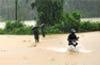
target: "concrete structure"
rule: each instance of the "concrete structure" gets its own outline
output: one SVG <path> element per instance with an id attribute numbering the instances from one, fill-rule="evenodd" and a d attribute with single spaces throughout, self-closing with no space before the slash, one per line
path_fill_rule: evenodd
<path id="1" fill-rule="evenodd" d="M 100 7 L 99 9 L 100 5 L 100 0 L 65 0 L 64 7 L 64 11 L 67 12 L 71 12 L 75 10 L 78 10 L 82 15 L 82 17 L 91 17 L 89 18 L 94 17 L 100 17 L 99 11 L 100 13 Z M 35 0 L 18 0 L 18 18 L 24 20 L 32 20 L 36 18 L 37 17 L 36 8 L 32 10 L 31 6 L 29 5 L 33 2 L 35 2 Z M 0 16 L 2 16 L 2 18 L 7 19 L 11 19 L 9 20 L 14 19 L 15 19 L 15 0 L 0 0 Z"/>
<path id="2" fill-rule="evenodd" d="M 71 12 L 75 10 L 78 10 L 82 15 L 82 17 L 100 17 L 99 11 L 100 13 L 100 7 L 99 9 L 100 5 L 100 0 L 65 0 L 65 6 L 64 4 L 65 12 Z"/>

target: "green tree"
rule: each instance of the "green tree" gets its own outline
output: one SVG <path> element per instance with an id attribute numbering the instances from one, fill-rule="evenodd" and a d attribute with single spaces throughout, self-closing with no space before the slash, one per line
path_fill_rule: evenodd
<path id="1" fill-rule="evenodd" d="M 78 11 L 74 11 L 74 12 L 66 14 L 64 22 L 61 23 L 63 23 L 62 27 L 63 25 L 63 29 L 61 29 L 65 31 L 63 32 L 71 32 L 69 31 L 73 28 L 76 29 L 77 32 L 79 32 L 80 28 L 80 21 L 81 23 L 80 18 L 81 16 L 79 12 Z"/>
<path id="2" fill-rule="evenodd" d="M 50 25 L 55 25 L 55 23 L 61 23 L 63 16 L 63 0 L 36 0 L 36 4 L 38 15 L 39 21 L 40 23 L 44 23 L 49 25 L 52 26 Z"/>

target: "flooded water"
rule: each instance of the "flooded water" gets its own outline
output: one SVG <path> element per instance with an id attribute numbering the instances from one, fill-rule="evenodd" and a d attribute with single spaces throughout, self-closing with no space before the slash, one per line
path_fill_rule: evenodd
<path id="1" fill-rule="evenodd" d="M 46 38 L 43 38 L 41 35 L 40 38 L 40 42 L 39 44 L 38 42 L 36 47 L 34 47 L 34 39 L 33 35 L 0 35 L 0 64 L 5 65 L 100 65 L 100 60 L 99 62 L 100 56 L 100 33 L 99 31 L 97 32 L 80 33 L 79 33 L 76 35 L 80 37 L 79 41 L 78 42 L 79 44 L 80 45 L 75 48 L 72 46 L 68 46 L 67 38 L 68 34 L 59 34 L 51 35 L 47 35 Z"/>

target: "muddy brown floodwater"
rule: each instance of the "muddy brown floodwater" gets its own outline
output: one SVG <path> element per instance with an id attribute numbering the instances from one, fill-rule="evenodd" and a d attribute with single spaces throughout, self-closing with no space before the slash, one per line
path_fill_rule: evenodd
<path id="1" fill-rule="evenodd" d="M 51 50 L 46 49 L 49 48 L 53 48 L 51 47 L 58 48 L 66 48 L 68 41 L 67 43 L 66 39 L 68 35 L 69 34 L 61 34 L 51 35 L 47 35 L 46 38 L 42 38 L 42 36 L 40 36 L 40 43 L 37 44 L 37 47 L 33 47 L 34 43 L 34 37 L 31 35 L 0 35 L 0 65 L 100 65 L 100 32 L 99 31 L 95 32 L 81 33 L 76 34 L 80 37 L 80 38 L 78 42 L 80 44 L 83 46 L 84 46 L 85 49 L 93 51 L 89 53 L 75 53 L 69 52 L 71 53 L 65 52 L 64 53 Z"/>

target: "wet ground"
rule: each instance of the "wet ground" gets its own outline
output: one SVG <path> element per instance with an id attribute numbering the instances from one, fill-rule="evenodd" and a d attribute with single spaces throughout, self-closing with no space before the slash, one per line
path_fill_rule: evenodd
<path id="1" fill-rule="evenodd" d="M 99 61 L 100 57 L 100 32 L 90 32 L 86 33 L 79 33 L 77 34 L 80 38 L 78 42 L 82 47 L 87 50 L 91 50 L 93 52 L 87 53 L 83 53 L 67 52 L 61 52 L 53 50 L 48 50 L 48 48 L 66 48 L 67 46 L 67 40 L 66 42 L 68 34 L 61 34 L 51 35 L 47 35 L 46 38 L 42 38 L 44 37 L 40 36 L 40 43 L 37 44 L 37 47 L 34 47 L 34 37 L 31 35 L 0 35 L 0 64 L 3 65 L 100 65 L 100 59 Z"/>

